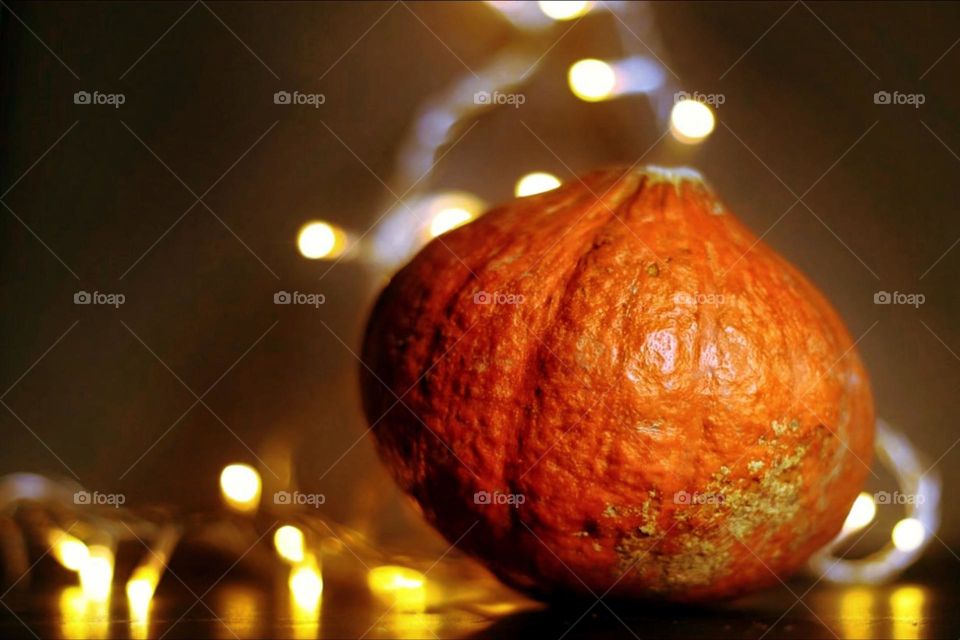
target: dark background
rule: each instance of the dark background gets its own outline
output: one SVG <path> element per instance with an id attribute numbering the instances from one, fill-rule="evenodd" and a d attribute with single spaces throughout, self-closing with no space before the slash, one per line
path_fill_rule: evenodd
<path id="1" fill-rule="evenodd" d="M 295 247 L 296 232 L 306 220 L 323 217 L 361 234 L 394 202 L 377 177 L 390 177 L 399 145 L 422 101 L 517 38 L 514 28 L 483 3 L 79 3 L 11 4 L 0 13 L 0 190 L 5 207 L 0 212 L 0 393 L 0 472 L 27 471 L 72 476 L 90 489 L 126 493 L 129 506 L 163 501 L 200 509 L 216 504 L 216 476 L 229 461 L 263 462 L 267 494 L 291 476 L 299 486 L 327 494 L 326 514 L 379 532 L 416 530 L 416 520 L 399 502 L 366 437 L 348 451 L 366 429 L 359 406 L 355 352 L 373 296 L 389 273 L 355 261 L 329 265 L 302 259 Z M 958 320 L 960 109 L 960 5 L 923 3 L 664 3 L 651 6 L 636 31 L 655 30 L 654 52 L 675 71 L 677 88 L 726 95 L 714 134 L 702 146 L 686 147 L 665 136 L 644 161 L 697 166 L 747 225 L 817 282 L 845 319 L 871 374 L 878 412 L 908 435 L 945 477 L 944 526 L 928 553 L 955 564 L 960 514 L 950 497 L 960 476 L 956 399 L 960 383 L 960 324 Z M 578 100 L 566 89 L 566 68 L 578 58 L 619 56 L 610 15 L 600 11 L 573 25 L 559 22 L 543 41 L 544 58 L 528 86 L 523 108 L 490 110 L 439 163 L 428 187 L 464 189 L 493 202 L 511 197 L 514 180 L 527 171 L 548 170 L 564 179 L 603 165 L 634 162 L 663 134 L 664 126 L 642 95 L 591 105 Z M 274 306 L 271 296 L 279 289 L 324 292 L 328 302 L 320 309 Z M 273 104 L 275 90 L 324 92 L 327 102 L 318 110 Z M 125 293 L 122 308 L 74 306 L 73 295 L 78 290 Z M 121 109 L 72 104 L 75 90 L 125 93 Z M 877 90 L 924 93 L 922 107 L 874 105 Z M 925 294 L 922 307 L 874 305 L 878 290 Z"/>

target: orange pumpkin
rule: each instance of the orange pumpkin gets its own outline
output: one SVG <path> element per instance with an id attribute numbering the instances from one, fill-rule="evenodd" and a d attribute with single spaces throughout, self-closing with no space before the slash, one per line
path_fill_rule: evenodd
<path id="1" fill-rule="evenodd" d="M 839 531 L 869 468 L 874 417 L 869 381 L 848 331 L 816 287 L 734 218 L 693 170 L 649 168 L 597 171 L 548 193 L 519 199 L 433 241 L 396 275 L 380 297 L 368 325 L 364 346 L 363 397 L 379 453 L 403 489 L 418 502 L 426 518 L 448 539 L 481 560 L 504 582 L 538 596 L 600 595 L 695 600 L 731 596 L 772 583 L 794 571 Z"/>

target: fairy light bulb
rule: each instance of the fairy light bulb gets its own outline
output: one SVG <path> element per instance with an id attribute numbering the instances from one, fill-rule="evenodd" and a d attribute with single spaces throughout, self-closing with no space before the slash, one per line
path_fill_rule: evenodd
<path id="1" fill-rule="evenodd" d="M 565 21 L 575 19 L 588 13 L 594 3 L 589 1 L 582 1 L 568 0 L 566 1 L 540 1 L 537 3 L 540 10 L 543 14 L 552 19 L 558 21 Z"/>
<path id="2" fill-rule="evenodd" d="M 159 582 L 160 574 L 153 566 L 144 566 L 137 567 L 126 584 L 126 593 L 131 602 L 135 601 L 139 603 L 145 601 L 149 602 L 153 595 Z"/>
<path id="3" fill-rule="evenodd" d="M 280 557 L 285 560 L 292 563 L 298 563 L 303 561 L 305 556 L 305 538 L 303 532 L 297 527 L 290 525 L 285 525 L 280 527 L 275 531 L 273 540 L 275 549 Z"/>
<path id="4" fill-rule="evenodd" d="M 223 469 L 220 476 L 220 484 L 222 497 L 226 505 L 236 511 L 244 513 L 255 511 L 259 504 L 262 484 L 259 473 L 252 467 L 246 464 L 230 464 Z"/>
<path id="5" fill-rule="evenodd" d="M 690 99 L 684 99 L 677 102 L 672 109 L 670 117 L 670 131 L 675 139 L 685 144 L 696 144 L 701 142 L 713 132 L 715 125 L 715 119 L 710 107 L 701 101 Z"/>
<path id="6" fill-rule="evenodd" d="M 414 205 L 417 209 L 416 215 L 425 225 L 426 239 L 437 237 L 471 221 L 481 214 L 485 206 L 484 202 L 474 195 L 470 193 L 459 191 L 447 191 L 436 194 L 418 205 Z"/>
<path id="7" fill-rule="evenodd" d="M 856 498 L 844 523 L 843 528 L 844 531 L 858 531 L 872 522 L 876 514 L 876 505 L 873 496 L 866 492 L 861 492 Z"/>
<path id="8" fill-rule="evenodd" d="M 517 197 L 524 197 L 534 195 L 552 190 L 560 186 L 561 182 L 557 177 L 549 173 L 543 172 L 533 172 L 525 175 L 517 181 L 514 192 Z"/>
<path id="9" fill-rule="evenodd" d="M 923 525 L 919 520 L 912 518 L 906 518 L 899 521 L 894 527 L 891 534 L 892 541 L 894 545 L 898 550 L 906 552 L 912 551 L 917 549 L 924 543 L 925 537 L 925 531 Z"/>
<path id="10" fill-rule="evenodd" d="M 297 241 L 298 249 L 303 256 L 309 259 L 334 259 L 342 255 L 346 247 L 346 233 L 339 228 L 322 221 L 314 221 L 304 225 L 299 231 Z"/>
<path id="11" fill-rule="evenodd" d="M 72 535 L 55 528 L 48 533 L 48 541 L 53 556 L 62 566 L 72 571 L 79 571 L 89 558 L 89 550 L 87 545 Z"/>
<path id="12" fill-rule="evenodd" d="M 595 102 L 604 100 L 612 96 L 617 83 L 617 76 L 613 67 L 606 62 L 596 59 L 583 59 L 573 64 L 568 71 L 568 84 L 574 95 L 584 101 Z"/>
<path id="13" fill-rule="evenodd" d="M 111 590 L 114 566 L 114 559 L 112 550 L 105 546 L 97 545 L 89 547 L 89 556 L 79 571 L 81 587 L 85 596 L 93 601 L 105 601 L 109 596 Z"/>
<path id="14" fill-rule="evenodd" d="M 430 222 L 430 235 L 434 238 L 450 231 L 465 224 L 473 219 L 474 215 L 466 209 L 461 207 L 451 207 L 439 210 Z"/>
<path id="15" fill-rule="evenodd" d="M 315 556 L 307 555 L 304 560 L 292 568 L 288 580 L 288 586 L 295 604 L 302 609 L 313 610 L 318 607 L 323 588 L 323 581 Z"/>
<path id="16" fill-rule="evenodd" d="M 141 566 L 136 569 L 126 584 L 125 589 L 130 614 L 132 634 L 141 637 L 146 637 L 146 628 L 152 601 L 160 576 L 157 570 L 149 566 Z"/>

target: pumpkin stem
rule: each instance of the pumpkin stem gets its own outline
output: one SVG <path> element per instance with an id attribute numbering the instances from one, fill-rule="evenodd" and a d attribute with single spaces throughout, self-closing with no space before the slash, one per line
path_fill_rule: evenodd
<path id="1" fill-rule="evenodd" d="M 695 169 L 688 167 L 665 167 L 653 165 L 636 168 L 637 172 L 647 177 L 651 184 L 659 182 L 667 182 L 672 183 L 675 187 L 679 187 L 680 183 L 685 181 L 696 182 L 706 186 L 706 183 L 702 175 Z"/>

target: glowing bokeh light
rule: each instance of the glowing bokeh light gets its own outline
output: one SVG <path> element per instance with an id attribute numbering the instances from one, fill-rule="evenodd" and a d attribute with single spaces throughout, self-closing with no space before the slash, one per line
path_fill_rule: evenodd
<path id="1" fill-rule="evenodd" d="M 303 532 L 297 527 L 290 525 L 285 525 L 280 527 L 275 531 L 273 540 L 275 549 L 280 557 L 289 562 L 294 563 L 298 563 L 303 561 L 305 556 L 305 538 Z"/>
<path id="2" fill-rule="evenodd" d="M 297 241 L 298 249 L 303 256 L 309 259 L 334 259 L 341 256 L 346 247 L 346 234 L 340 229 L 326 222 L 316 221 L 305 224 L 299 231 Z"/>
<path id="3" fill-rule="evenodd" d="M 894 527 L 892 531 L 892 540 L 896 548 L 901 551 L 906 552 L 915 550 L 921 546 L 925 540 L 925 530 L 923 525 L 919 520 L 912 518 L 906 518 L 899 521 Z"/>
<path id="4" fill-rule="evenodd" d="M 83 593 L 87 598 L 95 602 L 104 601 L 109 597 L 111 591 L 114 566 L 113 550 L 106 546 L 94 545 L 89 548 L 89 556 L 79 571 L 80 582 Z"/>
<path id="5" fill-rule="evenodd" d="M 702 141 L 711 134 L 715 126 L 715 119 L 710 107 L 700 101 L 689 99 L 685 99 L 677 102 L 672 109 L 670 117 L 670 130 L 675 139 L 685 144 L 696 144 Z"/>
<path id="6" fill-rule="evenodd" d="M 429 230 L 431 237 L 436 237 L 463 225 L 473 219 L 474 214 L 462 207 L 450 207 L 439 210 L 434 216 L 431 221 Z"/>
<path id="7" fill-rule="evenodd" d="M 69 586 L 62 590 L 59 598 L 60 636 L 68 640 L 83 640 L 108 637 L 108 630 L 110 626 L 110 618 L 109 605 L 106 601 L 94 601 L 87 597 L 80 586 Z"/>
<path id="8" fill-rule="evenodd" d="M 844 523 L 843 528 L 844 532 L 856 531 L 868 525 L 874 518 L 876 514 L 876 507 L 874 499 L 872 495 L 866 492 L 861 492 L 856 498 Z"/>
<path id="9" fill-rule="evenodd" d="M 254 586 L 247 584 L 233 583 L 214 590 L 214 613 L 223 623 L 214 627 L 221 633 L 218 637 L 228 640 L 234 640 L 238 638 L 260 638 L 267 637 L 263 628 L 265 618 L 264 607 L 266 603 L 263 591 Z"/>
<path id="10" fill-rule="evenodd" d="M 151 566 L 141 566 L 134 571 L 127 583 L 125 589 L 129 604 L 132 611 L 142 611 L 147 608 L 155 592 L 159 579 L 159 572 Z"/>
<path id="11" fill-rule="evenodd" d="M 149 634 L 149 619 L 152 600 L 159 580 L 159 571 L 149 566 L 141 566 L 134 571 L 125 588 L 130 618 L 130 637 L 136 639 L 146 639 Z"/>
<path id="12" fill-rule="evenodd" d="M 310 611 L 314 610 L 319 606 L 319 602 L 323 589 L 323 580 L 315 558 L 309 555 L 303 561 L 292 568 L 288 580 L 288 584 L 293 600 L 297 607 Z"/>
<path id="13" fill-rule="evenodd" d="M 259 473 L 251 466 L 244 464 L 230 464 L 223 469 L 220 476 L 220 485 L 222 497 L 227 506 L 239 512 L 252 512 L 258 507 L 261 493 L 262 483 Z"/>
<path id="14" fill-rule="evenodd" d="M 368 585 L 371 591 L 398 611 L 412 613 L 418 613 L 426 610 L 426 578 L 424 574 L 414 569 L 395 565 L 387 565 L 373 568 L 368 575 Z"/>
<path id="15" fill-rule="evenodd" d="M 542 13 L 553 20 L 562 21 L 575 19 L 589 12 L 594 3 L 590 1 L 576 0 L 568 0 L 566 1 L 540 1 L 537 3 Z"/>
<path id="16" fill-rule="evenodd" d="M 48 543 L 56 560 L 63 566 L 72 571 L 79 571 L 89 558 L 89 550 L 86 544 L 73 536 L 56 528 L 48 533 Z"/>
<path id="17" fill-rule="evenodd" d="M 837 611 L 837 620 L 840 622 L 844 638 L 870 638 L 871 624 L 874 619 L 874 610 L 875 600 L 874 593 L 871 589 L 859 586 L 844 589 L 839 600 L 839 611 Z"/>
<path id="18" fill-rule="evenodd" d="M 525 197 L 541 193 L 555 189 L 561 185 L 561 181 L 553 175 L 545 172 L 532 172 L 524 176 L 518 180 L 515 186 L 515 195 L 518 197 Z"/>
<path id="19" fill-rule="evenodd" d="M 573 64 L 568 71 L 568 83 L 571 90 L 577 97 L 585 101 L 594 102 L 604 100 L 612 96 L 617 83 L 617 75 L 615 70 L 609 63 L 596 59 L 583 59 Z"/>
<path id="20" fill-rule="evenodd" d="M 921 637 L 921 628 L 918 624 L 925 614 L 926 595 L 922 587 L 911 585 L 898 586 L 890 595 L 889 602 L 892 624 L 892 632 L 891 637 L 903 640 L 913 640 Z"/>

